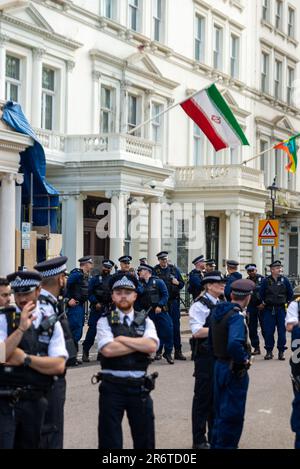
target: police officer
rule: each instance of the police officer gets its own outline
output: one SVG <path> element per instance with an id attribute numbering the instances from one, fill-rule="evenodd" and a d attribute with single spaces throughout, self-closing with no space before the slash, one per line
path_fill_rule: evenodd
<path id="1" fill-rule="evenodd" d="M 158 335 L 161 344 L 163 344 L 165 349 L 163 355 L 162 354 L 162 348 L 159 349 L 155 357 L 156 360 L 160 360 L 162 356 L 165 358 L 169 364 L 173 365 L 174 361 L 172 357 L 173 343 L 173 325 L 172 320 L 168 313 L 168 301 L 169 297 L 167 288 L 163 280 L 157 278 L 152 275 L 153 270 L 151 266 L 145 264 L 138 267 L 139 278 L 143 287 L 143 292 L 138 295 L 138 299 L 135 305 L 135 309 L 139 311 L 143 309 L 146 311 L 151 307 L 149 314 L 150 319 L 154 322 Z"/>
<path id="2" fill-rule="evenodd" d="M 8 281 L 7 278 L 3 277 L 0 277 L 0 308 L 4 308 L 9 306 L 11 298 L 11 289 Z"/>
<path id="3" fill-rule="evenodd" d="M 188 291 L 192 296 L 194 301 L 197 297 L 198 297 L 203 289 L 201 284 L 203 277 L 205 269 L 205 260 L 203 255 L 200 255 L 193 260 L 192 263 L 195 267 L 188 275 L 189 281 Z"/>
<path id="4" fill-rule="evenodd" d="M 211 272 L 215 271 L 216 267 L 216 263 L 215 259 L 209 259 L 206 261 L 205 268 L 205 272 Z"/>
<path id="5" fill-rule="evenodd" d="M 225 292 L 224 290 L 226 300 L 230 302 L 231 300 L 231 284 L 235 281 L 241 279 L 242 279 L 242 275 L 238 272 L 238 268 L 239 264 L 237 261 L 233 260 L 229 260 L 226 262 L 227 270 L 226 281 Z"/>
<path id="6" fill-rule="evenodd" d="M 109 284 L 111 277 L 112 268 L 115 266 L 114 262 L 108 259 L 104 259 L 102 262 L 102 273 L 91 278 L 89 282 L 89 291 L 90 311 L 88 325 L 89 327 L 84 341 L 82 346 L 83 348 L 83 354 L 82 358 L 83 362 L 89 362 L 89 352 L 94 343 L 97 331 L 97 323 L 101 316 L 107 314 L 109 308 L 111 303 L 111 294 Z"/>
<path id="7" fill-rule="evenodd" d="M 214 358 L 208 345 L 208 338 L 211 314 L 219 302 L 219 298 L 224 292 L 225 281 L 222 275 L 218 270 L 210 273 L 205 273 L 202 282 L 205 292 L 202 296 L 198 298 L 189 310 L 189 319 L 192 336 L 191 344 L 192 348 L 192 357 L 195 363 L 194 375 L 195 379 L 194 394 L 192 412 L 193 449 L 210 449 L 211 435 L 213 420 L 213 382 Z"/>
<path id="8" fill-rule="evenodd" d="M 125 256 L 121 256 L 118 260 L 120 263 L 120 268 L 117 273 L 126 273 L 130 271 L 131 265 L 132 257 L 128 255 L 123 255 Z"/>
<path id="9" fill-rule="evenodd" d="M 121 274 L 111 279 L 112 285 L 112 299 L 116 309 L 111 311 L 107 317 L 101 317 L 97 325 L 97 334 L 98 348 L 101 355 L 101 362 L 102 372 L 98 377 L 102 381 L 99 389 L 100 393 L 99 404 L 99 449 L 119 449 L 123 447 L 122 428 L 122 421 L 125 410 L 128 418 L 134 445 L 134 449 L 153 449 L 155 445 L 153 403 L 149 393 L 153 388 L 153 377 L 145 377 L 150 360 L 150 354 L 155 353 L 159 345 L 159 340 L 153 323 L 144 312 L 137 313 L 134 309 L 134 304 L 137 298 L 136 290 L 138 282 L 134 276 Z"/>
<path id="10" fill-rule="evenodd" d="M 148 262 L 146 257 L 141 258 L 139 259 L 140 265 L 148 265 Z"/>
<path id="11" fill-rule="evenodd" d="M 68 278 L 67 285 L 67 299 L 69 297 L 67 314 L 71 330 L 77 351 L 78 353 L 79 343 L 82 336 L 85 318 L 85 304 L 88 299 L 88 289 L 89 275 L 93 267 L 93 260 L 90 256 L 86 256 L 79 259 L 80 267 L 72 270 Z M 72 364 L 76 366 L 82 363 L 76 358 Z"/>
<path id="12" fill-rule="evenodd" d="M 66 285 L 67 257 L 63 256 L 51 259 L 36 265 L 35 268 L 42 276 L 41 291 L 39 298 L 39 307 L 41 312 L 47 317 L 51 317 L 55 316 L 62 326 L 63 332 L 70 361 L 76 359 L 76 350 L 65 311 L 63 299 Z M 66 381 L 64 373 L 55 381 L 47 397 L 48 405 L 42 430 L 42 434 L 41 449 L 63 449 L 64 421 L 64 408 L 66 396 Z"/>
<path id="13" fill-rule="evenodd" d="M 253 293 L 249 304 L 247 310 L 249 321 L 248 325 L 249 327 L 249 333 L 251 344 L 254 349 L 252 352 L 252 355 L 261 355 L 259 340 L 258 331 L 258 323 L 261 322 L 260 317 L 260 312 L 263 308 L 262 301 L 259 293 L 262 281 L 264 277 L 257 273 L 257 268 L 256 264 L 252 263 L 245 266 L 248 275 L 248 279 L 252 280 L 256 285 L 255 289 Z"/>
<path id="14" fill-rule="evenodd" d="M 180 330 L 180 291 L 184 286 L 184 281 L 178 268 L 168 262 L 168 251 L 162 251 L 156 255 L 160 264 L 155 266 L 153 271 L 155 276 L 156 276 L 164 281 L 167 287 L 169 295 L 168 310 L 173 322 L 174 344 L 175 351 L 174 358 L 177 360 L 186 360 L 186 357 L 182 354 L 182 350 Z"/>
<path id="15" fill-rule="evenodd" d="M 248 339 L 248 331 L 246 323 L 246 310 L 255 287 L 254 281 L 245 279 L 233 282 L 231 286 L 231 303 L 225 302 L 218 305 L 212 314 L 210 332 L 210 337 L 214 355 L 216 359 L 215 370 L 214 400 L 215 404 L 215 415 L 213 428 L 212 449 L 237 449 L 242 432 L 249 379 L 247 371 L 250 365 L 251 349 Z"/>
<path id="16" fill-rule="evenodd" d="M 263 302 L 264 308 L 262 312 L 262 321 L 266 353 L 265 360 L 273 359 L 274 337 L 275 329 L 277 326 L 278 337 L 277 344 L 279 360 L 285 360 L 284 353 L 286 346 L 285 313 L 286 315 L 285 304 L 293 300 L 293 290 L 288 278 L 282 275 L 283 268 L 281 262 L 277 260 L 270 265 L 271 275 L 262 280 L 260 291 L 260 296 Z"/>
<path id="17" fill-rule="evenodd" d="M 10 307 L 2 310 L 0 316 L 0 343 L 5 344 L 5 364 L 0 364 L 0 448 L 38 449 L 40 445 L 41 429 L 47 406 L 46 396 L 52 386 L 54 375 L 60 375 L 64 373 L 66 360 L 68 356 L 62 328 L 56 317 L 49 318 L 42 313 L 38 306 L 38 298 L 40 294 L 40 287 L 41 277 L 38 272 L 22 271 L 8 275 L 8 280 L 14 293 L 17 309 Z"/>
<path id="18" fill-rule="evenodd" d="M 300 449 L 300 366 L 299 359 L 300 329 L 300 286 L 297 286 L 294 290 L 294 300 L 289 304 L 285 321 L 286 325 L 286 330 L 291 333 L 291 346 L 293 354 L 290 360 L 294 398 L 292 405 L 291 425 L 292 431 L 296 434 L 295 441 L 295 449 Z"/>

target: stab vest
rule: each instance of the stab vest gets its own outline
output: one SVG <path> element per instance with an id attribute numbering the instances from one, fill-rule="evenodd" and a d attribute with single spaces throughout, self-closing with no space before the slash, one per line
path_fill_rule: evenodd
<path id="1" fill-rule="evenodd" d="M 256 286 L 251 296 L 251 300 L 250 301 L 249 306 L 256 307 L 262 303 L 262 301 L 259 293 L 261 284 L 263 279 L 264 278 L 260 275 L 256 275 L 255 280 L 254 280 L 249 277 L 247 278 L 255 282 Z"/>
<path id="2" fill-rule="evenodd" d="M 287 301 L 287 288 L 284 282 L 284 277 L 282 276 L 277 279 L 277 281 L 274 281 L 274 279 L 270 277 L 267 280 L 267 286 L 265 296 L 265 301 L 266 305 L 271 306 L 284 306 Z"/>
<path id="3" fill-rule="evenodd" d="M 169 295 L 169 300 L 178 299 L 180 295 L 180 290 L 178 286 L 172 284 L 172 278 L 176 278 L 176 270 L 174 265 L 169 265 L 167 269 L 162 269 L 159 265 L 155 267 L 154 266 L 154 271 L 157 277 L 163 280 L 165 283 L 167 287 Z"/>
<path id="4" fill-rule="evenodd" d="M 100 353 L 100 362 L 103 370 L 136 371 L 142 371 L 146 372 L 150 362 L 149 355 L 141 352 L 134 352 L 125 356 L 109 358 L 105 357 Z M 120 316 L 118 311 L 111 311 L 107 317 L 108 322 L 111 328 L 114 337 L 122 336 L 138 338 L 139 337 L 143 337 L 146 327 L 146 314 L 144 311 L 138 312 L 134 311 L 134 319 L 130 327 L 126 326 L 120 322 Z"/>
<path id="5" fill-rule="evenodd" d="M 80 269 L 75 269 L 71 271 L 71 274 L 75 272 L 80 272 L 81 276 L 81 278 L 77 283 L 71 284 L 67 287 L 70 293 L 70 297 L 81 303 L 85 303 L 88 299 L 88 276 L 84 274 L 84 272 Z"/>
<path id="6" fill-rule="evenodd" d="M 109 286 L 109 281 L 111 277 L 110 275 L 103 276 L 99 275 L 98 279 L 99 283 L 94 287 L 93 292 L 98 302 L 105 305 L 109 305 L 111 302 L 111 292 Z"/>
<path id="7" fill-rule="evenodd" d="M 143 309 L 147 310 L 151 307 L 154 307 L 153 308 L 157 306 L 159 302 L 161 297 L 159 288 L 157 284 L 157 280 L 155 279 L 151 280 L 151 278 L 148 283 L 143 283 L 144 292 L 141 294 L 139 300 Z"/>
<path id="8" fill-rule="evenodd" d="M 205 323 L 202 328 L 210 328 L 211 326 L 211 319 L 212 313 L 216 307 L 218 305 L 216 305 L 208 298 L 204 296 L 202 296 L 195 302 L 199 302 L 204 305 L 208 308 L 210 312 L 206 319 Z M 198 345 L 197 349 L 200 354 L 205 352 L 206 354 L 209 350 L 209 344 L 208 337 L 206 338 L 200 338 L 196 339 L 198 344 Z"/>

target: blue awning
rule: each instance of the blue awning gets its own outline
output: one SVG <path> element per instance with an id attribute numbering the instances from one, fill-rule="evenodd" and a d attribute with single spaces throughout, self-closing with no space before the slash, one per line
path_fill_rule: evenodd
<path id="1" fill-rule="evenodd" d="M 29 205 L 31 196 L 31 173 L 33 176 L 33 226 L 47 226 L 50 221 L 51 233 L 57 232 L 57 208 L 59 205 L 59 198 L 57 190 L 50 184 L 46 181 L 46 163 L 45 152 L 36 135 L 25 116 L 20 105 L 9 100 L 4 106 L 2 120 L 13 129 L 18 132 L 26 135 L 30 137 L 34 140 L 34 145 L 28 148 L 23 152 L 20 153 L 20 173 L 24 173 L 24 182 L 22 185 L 22 205 Z"/>

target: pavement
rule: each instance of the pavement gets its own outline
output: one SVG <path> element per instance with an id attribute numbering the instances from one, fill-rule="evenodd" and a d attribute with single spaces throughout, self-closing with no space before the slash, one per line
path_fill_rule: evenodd
<path id="1" fill-rule="evenodd" d="M 246 449 L 293 449 L 294 436 L 290 429 L 290 420 L 292 396 L 292 391 L 287 353 L 287 359 L 283 362 L 277 360 L 265 361 L 262 356 L 254 357 L 254 362 L 250 372 L 250 383 L 247 401 L 244 429 L 239 448 Z M 192 445 L 191 420 L 191 412 L 194 382 L 193 375 L 193 363 L 190 359 L 189 341 L 190 335 L 188 321 L 188 316 L 183 316 L 181 321 L 183 352 L 187 358 L 186 362 L 176 361 L 174 366 L 168 365 L 165 360 L 153 363 L 150 367 L 150 372 L 158 371 L 159 375 L 156 388 L 152 395 L 154 402 L 156 433 L 156 448 L 161 449 L 191 449 Z M 76 368 L 69 368 L 67 375 L 67 398 L 65 410 L 65 448 L 72 449 L 97 449 L 98 388 L 91 384 L 91 376 L 99 371 L 99 364 L 93 360 L 90 364 L 86 364 Z M 124 448 L 132 448 L 130 433 L 126 417 L 123 424 L 124 440 Z M 96 348 L 91 353 L 91 359 L 96 360 Z"/>

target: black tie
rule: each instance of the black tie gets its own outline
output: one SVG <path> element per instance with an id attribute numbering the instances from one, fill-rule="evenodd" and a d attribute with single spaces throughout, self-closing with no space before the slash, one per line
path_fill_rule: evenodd
<path id="1" fill-rule="evenodd" d="M 125 315 L 123 320 L 123 324 L 125 327 L 129 327 L 129 317 L 126 315 Z"/>

